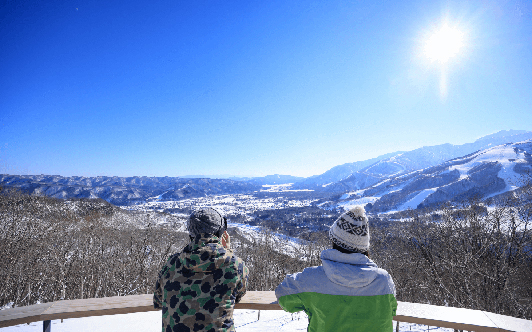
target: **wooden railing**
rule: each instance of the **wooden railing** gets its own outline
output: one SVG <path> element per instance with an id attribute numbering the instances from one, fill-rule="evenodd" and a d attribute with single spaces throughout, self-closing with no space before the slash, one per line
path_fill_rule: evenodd
<path id="1" fill-rule="evenodd" d="M 50 331 L 50 320 L 63 319 L 154 311 L 151 294 L 144 295 L 120 296 L 115 297 L 59 301 L 14 308 L 0 311 L 0 328 L 26 323 L 43 321 L 43 331 Z M 484 311 L 404 302 L 399 302 L 395 321 L 412 323 L 470 331 L 486 332 L 503 331 L 532 332 L 532 321 L 492 313 Z M 276 300 L 274 292 L 268 291 L 249 291 L 235 307 L 236 309 L 281 310 Z"/>

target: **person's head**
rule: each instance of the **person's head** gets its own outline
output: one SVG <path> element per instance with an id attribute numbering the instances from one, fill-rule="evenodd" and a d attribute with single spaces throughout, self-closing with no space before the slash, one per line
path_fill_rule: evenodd
<path id="1" fill-rule="evenodd" d="M 218 211 L 212 208 L 203 208 L 193 212 L 190 216 L 187 225 L 187 229 L 191 238 L 195 238 L 197 236 L 201 234 L 206 234 L 215 235 L 220 238 L 227 228 L 227 222 L 226 218 L 221 215 Z"/>
<path id="2" fill-rule="evenodd" d="M 333 245 L 333 249 L 339 250 L 344 253 L 362 253 L 369 257 L 370 236 L 369 232 L 368 219 L 362 206 L 356 206 L 344 213 L 333 223 L 329 230 L 329 237 Z"/>

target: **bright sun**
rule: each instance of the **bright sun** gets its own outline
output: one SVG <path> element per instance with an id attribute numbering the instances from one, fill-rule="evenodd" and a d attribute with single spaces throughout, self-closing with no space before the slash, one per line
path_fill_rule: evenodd
<path id="1" fill-rule="evenodd" d="M 443 25 L 441 28 L 430 35 L 425 45 L 424 50 L 425 55 L 432 61 L 438 61 L 441 63 L 446 63 L 451 58 L 458 54 L 464 45 L 464 36 L 463 32 L 456 28 L 451 27 L 447 25 Z"/>

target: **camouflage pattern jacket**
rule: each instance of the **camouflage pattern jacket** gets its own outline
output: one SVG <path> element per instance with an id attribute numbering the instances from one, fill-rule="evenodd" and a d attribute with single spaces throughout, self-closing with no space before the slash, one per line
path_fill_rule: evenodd
<path id="1" fill-rule="evenodd" d="M 197 237 L 183 249 L 183 252 L 172 255 L 160 272 L 156 283 L 153 302 L 156 309 L 162 308 L 162 332 L 179 331 L 206 331 L 210 332 L 227 331 L 235 331 L 233 319 L 234 304 L 239 302 L 246 291 L 248 275 L 248 270 L 243 261 L 234 255 L 233 251 L 223 247 L 218 237 L 202 235 Z"/>

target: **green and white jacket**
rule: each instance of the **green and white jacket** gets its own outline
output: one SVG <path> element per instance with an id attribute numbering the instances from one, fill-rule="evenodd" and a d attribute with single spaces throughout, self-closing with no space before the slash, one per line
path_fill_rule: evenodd
<path id="1" fill-rule="evenodd" d="M 367 332 L 393 331 L 392 318 L 396 315 L 397 303 L 395 296 L 395 286 L 391 277 L 386 270 L 378 268 L 376 264 L 363 254 L 346 254 L 333 249 L 326 249 L 321 254 L 322 266 L 306 268 L 301 272 L 287 276 L 281 284 L 276 288 L 275 293 L 281 307 L 286 311 L 290 312 L 305 311 L 309 318 L 309 323 L 307 331 L 316 332 L 369 331 Z"/>

